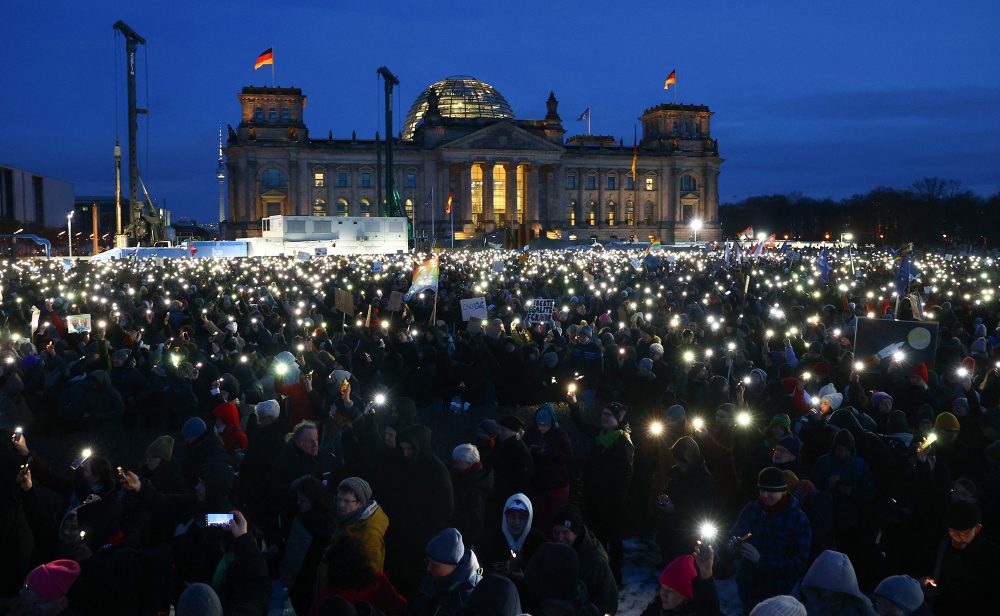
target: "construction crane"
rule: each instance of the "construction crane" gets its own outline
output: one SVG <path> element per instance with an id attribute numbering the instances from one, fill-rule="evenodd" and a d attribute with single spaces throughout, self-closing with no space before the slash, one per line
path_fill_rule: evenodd
<path id="1" fill-rule="evenodd" d="M 119 31 L 125 39 L 126 51 L 127 100 L 128 108 L 128 152 L 127 157 L 131 219 L 125 230 L 131 241 L 137 245 L 144 240 L 152 246 L 166 237 L 164 222 L 152 201 L 143 183 L 142 187 L 145 199 L 141 201 L 136 197 L 141 181 L 137 161 L 137 120 L 139 114 L 147 114 L 149 110 L 137 107 L 136 94 L 136 56 L 137 46 L 146 44 L 145 39 L 120 20 L 113 25 L 113 29 Z"/>

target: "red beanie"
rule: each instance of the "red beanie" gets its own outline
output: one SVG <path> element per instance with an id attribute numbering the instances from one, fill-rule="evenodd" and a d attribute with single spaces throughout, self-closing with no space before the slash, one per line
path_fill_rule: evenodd
<path id="1" fill-rule="evenodd" d="M 967 370 L 971 374 L 969 375 L 974 375 L 976 371 L 976 360 L 972 357 L 966 357 L 961 361 L 961 366 Z"/>
<path id="2" fill-rule="evenodd" d="M 925 384 L 927 384 L 929 380 L 928 369 L 924 362 L 921 362 L 916 365 L 911 373 L 911 377 L 913 375 L 919 376 Z"/>
<path id="3" fill-rule="evenodd" d="M 25 582 L 35 593 L 46 600 L 53 601 L 64 598 L 80 573 L 80 565 L 72 560 L 60 559 L 38 566 L 27 575 Z"/>
<path id="4" fill-rule="evenodd" d="M 688 599 L 693 598 L 693 579 L 698 575 L 695 564 L 694 557 L 690 554 L 677 557 L 671 561 L 661 573 L 658 580 L 659 584 L 668 587 Z"/>

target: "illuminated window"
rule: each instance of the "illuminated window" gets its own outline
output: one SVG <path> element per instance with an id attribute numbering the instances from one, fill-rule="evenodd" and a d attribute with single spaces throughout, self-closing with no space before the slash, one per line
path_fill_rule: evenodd
<path id="1" fill-rule="evenodd" d="M 327 216 L 327 204 L 326 200 L 321 197 L 315 197 L 313 201 L 313 206 L 312 208 L 313 212 L 313 216 Z"/>
<path id="2" fill-rule="evenodd" d="M 361 188 L 372 188 L 372 177 L 371 173 L 361 173 Z"/>
<path id="3" fill-rule="evenodd" d="M 607 203 L 607 222 L 608 226 L 614 226 L 616 222 L 616 212 L 617 204 L 612 200 Z"/>
<path id="4" fill-rule="evenodd" d="M 652 202 L 646 201 L 643 206 L 643 219 L 642 224 L 647 225 L 651 225 L 653 222 L 653 215 L 654 207 Z"/>
<path id="5" fill-rule="evenodd" d="M 483 206 L 483 169 L 481 164 L 473 164 L 471 167 L 471 209 L 473 225 L 478 228 L 482 222 Z"/>
<path id="6" fill-rule="evenodd" d="M 588 224 L 591 226 L 595 226 L 597 223 L 597 204 L 595 200 L 590 200 L 588 204 Z"/>
<path id="7" fill-rule="evenodd" d="M 348 187 L 348 173 L 338 173 L 338 177 L 337 184 L 338 187 Z"/>
<path id="8" fill-rule="evenodd" d="M 694 177 L 687 175 L 683 175 L 680 180 L 680 190 L 685 191 L 693 191 L 697 190 L 697 183 Z"/>
<path id="9" fill-rule="evenodd" d="M 577 189 L 577 176 L 571 174 L 567 175 L 566 182 L 566 189 Z"/>
<path id="10" fill-rule="evenodd" d="M 577 204 L 576 200 L 570 200 L 567 210 L 567 225 L 571 227 L 576 225 L 576 210 Z"/>
<path id="11" fill-rule="evenodd" d="M 519 224 L 524 222 L 524 206 L 525 172 L 525 165 L 518 165 L 516 168 L 516 206 L 517 214 L 516 218 Z"/>
<path id="12" fill-rule="evenodd" d="M 349 204 L 347 200 L 343 198 L 339 198 L 337 202 L 337 215 L 340 216 L 345 216 L 345 217 L 349 215 Z"/>
<path id="13" fill-rule="evenodd" d="M 416 188 L 416 175 L 411 173 L 410 174 L 406 174 L 405 179 L 405 188 Z"/>
<path id="14" fill-rule="evenodd" d="M 635 190 L 635 181 L 633 177 L 630 176 L 626 178 L 626 189 L 629 190 Z"/>
<path id="15" fill-rule="evenodd" d="M 617 190 L 616 176 L 610 174 L 607 178 L 607 190 Z"/>
<path id="16" fill-rule="evenodd" d="M 645 177 L 645 191 L 651 191 L 655 190 L 655 177 Z"/>
<path id="17" fill-rule="evenodd" d="M 322 171 L 315 171 L 313 175 L 314 177 L 314 187 L 321 188 L 325 186 L 325 173 Z"/>
<path id="18" fill-rule="evenodd" d="M 588 190 L 595 190 L 596 188 L 597 180 L 596 176 L 592 175 L 588 175 L 586 179 L 587 180 L 586 184 Z"/>
<path id="19" fill-rule="evenodd" d="M 507 173 L 504 165 L 496 164 L 493 168 L 493 207 L 495 220 L 499 224 L 507 222 L 506 199 L 506 177 Z"/>
<path id="20" fill-rule="evenodd" d="M 635 206 L 633 200 L 627 200 L 625 207 L 625 224 L 632 227 L 635 223 Z"/>
<path id="21" fill-rule="evenodd" d="M 366 198 L 362 198 L 359 203 L 360 207 L 360 215 L 364 217 L 371 217 L 371 202 Z"/>
<path id="22" fill-rule="evenodd" d="M 413 218 L 414 205 L 412 199 L 407 198 L 404 203 L 406 215 L 411 221 Z"/>

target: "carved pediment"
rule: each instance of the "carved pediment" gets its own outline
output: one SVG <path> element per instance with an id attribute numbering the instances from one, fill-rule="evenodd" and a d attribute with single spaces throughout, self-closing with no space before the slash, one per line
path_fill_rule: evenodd
<path id="1" fill-rule="evenodd" d="M 498 150 L 515 151 L 531 151 L 562 152 L 564 148 L 508 122 L 498 122 L 441 146 L 445 150 L 481 150 L 494 151 Z"/>

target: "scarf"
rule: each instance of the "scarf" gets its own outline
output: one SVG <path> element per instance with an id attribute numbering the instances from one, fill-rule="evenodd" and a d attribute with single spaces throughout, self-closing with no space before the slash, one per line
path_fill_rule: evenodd
<path id="1" fill-rule="evenodd" d="M 366 507 L 358 509 L 344 517 L 338 519 L 339 524 L 343 527 L 368 519 L 374 512 L 378 505 L 376 501 L 372 500 L 370 504 Z"/>
<path id="2" fill-rule="evenodd" d="M 764 510 L 767 518 L 773 517 L 782 511 L 789 505 L 791 498 L 790 493 L 785 492 L 779 501 L 772 506 L 765 506 Z"/>
<path id="3" fill-rule="evenodd" d="M 618 439 L 618 438 L 624 434 L 624 431 L 620 429 L 616 429 L 600 434 L 595 437 L 595 441 L 602 450 L 606 451 L 612 447 Z"/>

